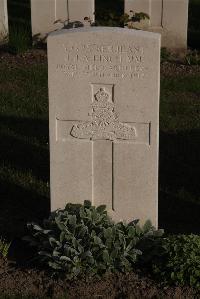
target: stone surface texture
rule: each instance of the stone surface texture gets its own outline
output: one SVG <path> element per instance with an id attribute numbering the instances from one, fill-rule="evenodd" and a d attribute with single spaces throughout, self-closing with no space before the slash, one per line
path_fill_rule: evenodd
<path id="1" fill-rule="evenodd" d="M 8 34 L 8 21 L 7 4 L 7 0 L 0 0 L 0 42 L 2 42 L 7 38 Z"/>
<path id="2" fill-rule="evenodd" d="M 79 203 L 89 199 L 95 205 L 106 204 L 112 219 L 129 221 L 136 218 L 143 222 L 149 218 L 156 227 L 157 225 L 158 183 L 158 145 L 159 111 L 160 54 L 160 34 L 120 28 L 102 27 L 85 28 L 63 30 L 51 34 L 48 38 L 49 105 L 50 133 L 50 153 L 51 207 L 52 211 L 65 206 L 67 202 Z"/>
<path id="3" fill-rule="evenodd" d="M 94 0 L 31 0 L 31 9 L 32 31 L 32 35 L 37 36 L 42 38 L 46 37 L 49 33 L 59 29 L 62 29 L 64 26 L 69 27 L 77 27 L 85 25 L 88 25 L 88 22 L 84 21 L 84 17 L 89 17 L 94 21 L 94 12 L 95 8 L 94 4 Z"/>
<path id="4" fill-rule="evenodd" d="M 139 23 L 135 23 L 137 28 L 154 32 L 161 33 L 162 37 L 161 42 L 162 46 L 176 51 L 183 50 L 187 48 L 187 38 L 188 16 L 188 0 L 125 0 L 125 12 L 129 14 L 131 9 L 135 12 L 144 12 L 148 14 L 151 20 L 146 20 Z"/>

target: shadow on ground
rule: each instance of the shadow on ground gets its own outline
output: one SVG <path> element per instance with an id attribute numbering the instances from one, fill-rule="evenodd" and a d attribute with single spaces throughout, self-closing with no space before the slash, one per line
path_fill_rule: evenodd
<path id="1" fill-rule="evenodd" d="M 160 179 L 159 184 L 160 188 L 159 199 L 159 226 L 164 228 L 167 232 L 180 233 L 200 233 L 200 163 L 200 130 L 192 130 L 190 131 L 186 131 L 174 133 L 169 133 L 161 132 L 160 137 L 160 166 L 159 177 Z"/>
<path id="2" fill-rule="evenodd" d="M 1 117 L 0 136 L 1 140 L 0 155 L 1 172 L 0 175 L 0 229 L 1 235 L 11 239 L 19 238 L 24 235 L 25 231 L 26 223 L 32 221 L 39 221 L 48 216 L 50 209 L 49 190 L 46 185 L 49 180 L 49 160 L 48 137 L 48 120 L 7 117 Z M 199 182 L 200 174 L 200 130 L 193 130 L 174 133 L 169 133 L 161 132 L 160 137 L 160 171 L 159 175 L 160 179 L 159 210 L 159 226 L 163 228 L 168 232 L 181 233 L 200 233 L 200 186 Z M 35 179 L 35 183 L 31 181 Z"/>
<path id="3" fill-rule="evenodd" d="M 49 181 L 49 161 L 48 138 L 48 121 L 37 119 L 33 119 L 9 117 L 1 116 L 0 137 L 1 142 L 0 153 L 0 229 L 1 235 L 9 239 L 14 239 L 20 237 L 24 234 L 27 222 L 32 221 L 38 221 L 48 216 L 49 210 L 49 191 L 47 185 Z"/>

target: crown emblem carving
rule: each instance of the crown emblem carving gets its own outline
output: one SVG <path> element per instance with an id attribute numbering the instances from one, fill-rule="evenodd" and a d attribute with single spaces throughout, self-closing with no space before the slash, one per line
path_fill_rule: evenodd
<path id="1" fill-rule="evenodd" d="M 136 131 L 135 127 L 123 123 L 119 121 L 118 115 L 115 111 L 114 103 L 113 103 L 110 92 L 109 94 L 104 87 L 98 90 L 94 96 L 93 101 L 90 107 L 90 111 L 89 116 L 92 116 L 90 121 L 81 122 L 77 124 L 73 125 L 70 133 L 73 137 L 81 139 L 99 140 L 112 140 L 121 139 L 128 140 L 136 138 Z"/>

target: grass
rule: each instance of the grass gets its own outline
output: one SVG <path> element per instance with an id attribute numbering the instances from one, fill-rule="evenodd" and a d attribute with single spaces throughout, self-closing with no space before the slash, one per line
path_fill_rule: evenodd
<path id="1" fill-rule="evenodd" d="M 14 27 L 10 29 L 9 36 L 9 40 L 8 45 L 10 52 L 15 53 L 23 53 L 27 51 L 31 46 L 30 32 L 25 28 L 22 29 L 19 27 L 16 28 Z"/>
<path id="2" fill-rule="evenodd" d="M 199 227 L 200 223 L 199 215 L 200 211 L 200 187 L 199 183 L 200 171 L 199 167 L 200 163 L 200 154 L 199 150 L 200 142 L 200 103 L 199 99 L 200 91 L 200 75 L 191 75 L 181 76 L 172 76 L 161 79 L 161 94 L 160 117 L 160 170 L 159 175 L 160 179 L 159 184 L 159 215 L 160 225 L 170 232 L 196 233 L 200 233 Z"/>
<path id="3" fill-rule="evenodd" d="M 49 211 L 49 161 L 48 132 L 48 103 L 47 68 L 46 64 L 17 65 L 13 66 L 0 63 L 0 114 L 1 118 L 0 135 L 1 139 L 0 156 L 0 195 L 1 199 L 0 220 L 0 231 L 4 233 L 2 237 L 11 238 L 23 236 L 26 222 L 41 219 L 47 216 Z M 200 171 L 200 153 L 199 149 L 200 141 L 200 103 L 198 97 L 200 93 L 200 75 L 189 74 L 181 77 L 171 76 L 162 78 L 161 83 L 160 128 L 160 155 L 159 186 L 159 225 L 169 232 L 187 232 L 200 233 L 200 187 L 199 183 Z"/>
<path id="4" fill-rule="evenodd" d="M 13 53 L 23 53 L 28 49 L 31 47 L 32 43 L 31 36 L 32 36 L 31 31 L 31 13 L 30 0 L 7 0 L 8 12 L 9 34 L 9 44 L 8 42 L 9 51 Z"/>
<path id="5" fill-rule="evenodd" d="M 0 227 L 0 231 L 5 232 L 5 237 L 19 236 L 23 234 L 26 222 L 34 218 L 42 218 L 48 213 L 49 207 L 49 161 L 48 138 L 48 107 L 47 84 L 47 66 L 43 64 L 39 65 L 11 67 L 4 65 L 0 65 L 0 101 L 1 105 L 0 112 L 1 119 L 0 134 L 1 139 L 0 158 L 0 188 L 1 192 Z"/>
<path id="6" fill-rule="evenodd" d="M 5 240 L 1 238 L 0 239 L 0 256 L 3 256 L 1 257 L 6 258 L 8 254 L 11 243 L 9 243 Z"/>
<path id="7" fill-rule="evenodd" d="M 200 127 L 199 115 L 200 111 L 200 103 L 198 99 L 200 92 L 200 76 L 194 75 L 193 74 L 183 77 L 169 77 L 162 79 L 161 84 L 161 108 L 160 121 L 161 129 L 167 131 L 181 131 L 193 129 L 199 129 Z"/>

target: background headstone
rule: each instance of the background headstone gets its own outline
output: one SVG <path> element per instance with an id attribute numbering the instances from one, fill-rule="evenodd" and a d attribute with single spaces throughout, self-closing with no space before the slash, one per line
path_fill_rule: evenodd
<path id="1" fill-rule="evenodd" d="M 7 0 L 0 0 L 0 42 L 4 41 L 5 39 L 8 35 L 8 21 L 7 4 Z"/>
<path id="2" fill-rule="evenodd" d="M 64 27 L 69 23 L 69 26 L 82 26 L 88 23 L 84 21 L 84 17 L 90 17 L 93 22 L 94 20 L 94 13 L 95 9 L 94 0 L 31 0 L 31 9 L 32 31 L 32 35 L 35 36 L 39 35 L 39 37 L 45 37 L 51 32 Z"/>
<path id="3" fill-rule="evenodd" d="M 129 14 L 131 9 L 135 12 L 144 12 L 148 14 L 151 20 L 145 20 L 140 23 L 136 23 L 136 27 L 142 29 L 160 33 L 162 34 L 162 46 L 170 49 L 179 50 L 187 48 L 187 37 L 188 15 L 188 0 L 125 0 L 125 12 Z"/>
<path id="4" fill-rule="evenodd" d="M 131 220 L 138 217 L 143 222 L 149 218 L 156 227 L 157 225 L 158 181 L 158 147 L 160 56 L 160 35 L 142 31 L 119 28 L 103 27 L 71 29 L 53 33 L 48 38 L 49 105 L 50 129 L 50 152 L 51 210 L 63 208 L 67 202 L 79 203 L 89 199 L 94 205 L 106 204 L 110 214 L 116 220 L 122 219 Z"/>

